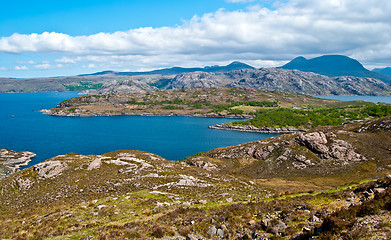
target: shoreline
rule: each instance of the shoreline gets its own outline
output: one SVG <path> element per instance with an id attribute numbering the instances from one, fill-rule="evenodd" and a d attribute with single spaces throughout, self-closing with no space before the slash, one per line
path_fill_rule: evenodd
<path id="1" fill-rule="evenodd" d="M 292 127 L 279 127 L 275 128 L 269 127 L 264 127 L 244 126 L 239 126 L 223 124 L 217 124 L 213 126 L 209 126 L 208 128 L 213 129 L 227 130 L 238 131 L 246 132 L 267 133 L 271 133 L 286 134 L 302 132 L 307 132 L 307 130 L 294 128 Z"/>
<path id="2" fill-rule="evenodd" d="M 195 117 L 203 117 L 220 118 L 243 119 L 251 119 L 255 116 L 249 115 L 228 115 L 211 113 L 199 114 L 194 114 L 190 113 L 188 114 L 166 113 L 126 113 L 122 112 L 116 113 L 108 113 L 94 114 L 72 113 L 66 113 L 62 111 L 54 111 L 50 109 L 44 109 L 40 110 L 40 112 L 46 115 L 62 117 L 98 117 L 121 116 L 152 116 L 150 117 L 159 116 L 170 117 L 174 116 Z"/>
<path id="3" fill-rule="evenodd" d="M 31 161 L 32 158 L 36 157 L 36 154 L 28 151 L 18 152 L 11 150 L 3 148 L 1 149 L 0 150 L 0 169 L 2 174 L 0 174 L 0 179 L 1 179 L 13 174 L 19 170 L 23 167 L 28 165 Z"/>

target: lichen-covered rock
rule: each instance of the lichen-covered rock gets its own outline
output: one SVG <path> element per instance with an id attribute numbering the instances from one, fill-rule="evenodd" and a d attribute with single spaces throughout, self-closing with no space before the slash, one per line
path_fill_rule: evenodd
<path id="1" fill-rule="evenodd" d="M 38 172 L 38 176 L 42 178 L 53 178 L 58 176 L 67 168 L 67 164 L 64 162 L 59 161 L 55 160 L 52 160 L 48 161 L 42 162 L 34 166 L 34 171 L 36 171 Z"/>
<path id="2" fill-rule="evenodd" d="M 299 134 L 296 138 L 299 144 L 305 146 L 312 151 L 319 154 L 324 154 L 328 153 L 329 149 L 326 145 L 328 142 L 326 135 L 322 132 L 313 132 L 304 134 L 303 133 Z"/>

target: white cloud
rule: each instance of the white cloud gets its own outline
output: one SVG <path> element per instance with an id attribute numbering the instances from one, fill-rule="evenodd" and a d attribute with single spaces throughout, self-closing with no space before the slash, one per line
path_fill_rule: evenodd
<path id="1" fill-rule="evenodd" d="M 83 68 L 88 68 L 93 69 L 91 68 L 96 68 L 98 67 L 94 64 L 87 64 L 89 65 L 84 65 Z"/>
<path id="2" fill-rule="evenodd" d="M 0 71 L 7 71 L 7 68 L 5 67 L 0 67 Z"/>
<path id="3" fill-rule="evenodd" d="M 29 61 L 16 61 L 17 64 L 27 64 L 31 65 L 36 64 L 35 61 L 31 60 Z"/>
<path id="4" fill-rule="evenodd" d="M 24 66 L 16 66 L 15 65 L 14 70 L 28 70 L 28 67 L 23 65 Z"/>
<path id="5" fill-rule="evenodd" d="M 345 54 L 356 57 L 362 61 L 373 61 L 380 60 L 390 62 L 391 58 L 391 1 L 374 0 L 369 3 L 367 0 L 292 0 L 275 2 L 276 10 L 258 7 L 232 12 L 222 10 L 204 15 L 200 17 L 196 16 L 179 26 L 155 28 L 148 27 L 110 33 L 101 33 L 85 36 L 71 36 L 66 34 L 53 32 L 35 33 L 29 35 L 16 33 L 8 37 L 0 37 L 0 52 L 14 53 L 33 52 L 61 52 L 68 55 L 54 62 L 72 64 L 82 61 L 102 63 L 108 67 L 113 66 L 121 68 L 144 68 L 164 66 L 164 64 L 179 65 L 186 63 L 197 64 L 208 62 L 214 63 L 235 60 L 251 61 L 260 60 L 279 62 L 288 60 L 298 55 L 315 56 L 322 54 Z M 241 0 L 229 0 L 233 2 Z"/>
<path id="6" fill-rule="evenodd" d="M 37 69 L 45 70 L 49 69 L 53 69 L 54 67 L 48 63 L 45 63 L 47 62 L 41 64 L 35 65 L 36 70 Z"/>
<path id="7" fill-rule="evenodd" d="M 59 68 L 63 68 L 63 65 L 61 64 L 57 64 L 56 67 Z"/>
<path id="8" fill-rule="evenodd" d="M 59 59 L 54 60 L 56 61 L 54 62 L 63 63 L 68 63 L 73 64 L 79 61 L 76 59 L 72 59 L 68 57 L 63 57 Z"/>

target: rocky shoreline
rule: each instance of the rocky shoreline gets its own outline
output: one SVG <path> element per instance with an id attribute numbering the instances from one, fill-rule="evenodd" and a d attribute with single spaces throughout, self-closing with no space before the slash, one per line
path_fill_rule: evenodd
<path id="1" fill-rule="evenodd" d="M 234 115 L 214 113 L 198 114 L 194 114 L 190 113 L 190 114 L 166 113 L 150 113 L 146 112 L 138 113 L 127 113 L 123 112 L 107 113 L 100 113 L 88 114 L 75 111 L 74 113 L 65 112 L 60 110 L 58 111 L 51 109 L 44 109 L 40 112 L 47 115 L 63 117 L 86 117 L 109 116 L 175 116 L 198 117 L 205 117 L 222 118 L 245 119 L 250 119 L 254 117 L 250 115 Z"/>
<path id="2" fill-rule="evenodd" d="M 305 132 L 307 131 L 303 129 L 299 129 L 292 127 L 280 127 L 276 128 L 266 127 L 243 126 L 239 126 L 224 124 L 217 124 L 213 126 L 209 126 L 208 128 L 213 129 L 228 130 L 239 131 L 248 132 L 267 133 L 279 133 L 284 134 L 301 132 Z"/>
<path id="3" fill-rule="evenodd" d="M 27 165 L 36 154 L 31 152 L 26 151 L 24 152 L 18 152 L 7 149 L 0 149 L 0 179 L 8 176 L 14 173 L 20 168 Z"/>

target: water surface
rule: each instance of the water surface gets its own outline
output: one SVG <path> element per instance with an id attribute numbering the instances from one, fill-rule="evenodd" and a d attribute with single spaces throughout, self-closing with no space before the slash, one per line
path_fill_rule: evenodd
<path id="1" fill-rule="evenodd" d="M 277 134 L 267 134 L 208 129 L 208 126 L 224 122 L 235 121 L 234 119 L 218 118 L 184 117 L 156 117 L 134 116 L 90 117 L 59 117 L 44 115 L 38 111 L 42 109 L 54 107 L 60 101 L 76 96 L 78 93 L 22 93 L 14 94 L 0 93 L 0 148 L 7 148 L 18 151 L 31 151 L 37 154 L 30 165 L 37 163 L 54 156 L 74 152 L 81 154 L 100 154 L 116 150 L 131 149 L 152 152 L 170 160 L 176 160 L 215 148 L 243 143 L 275 136 Z"/>
<path id="2" fill-rule="evenodd" d="M 349 101 L 362 100 L 370 102 L 379 103 L 379 102 L 386 103 L 390 103 L 391 105 L 391 96 L 359 96 L 341 95 L 314 95 L 314 96 L 319 98 L 336 100 L 345 101 Z"/>

